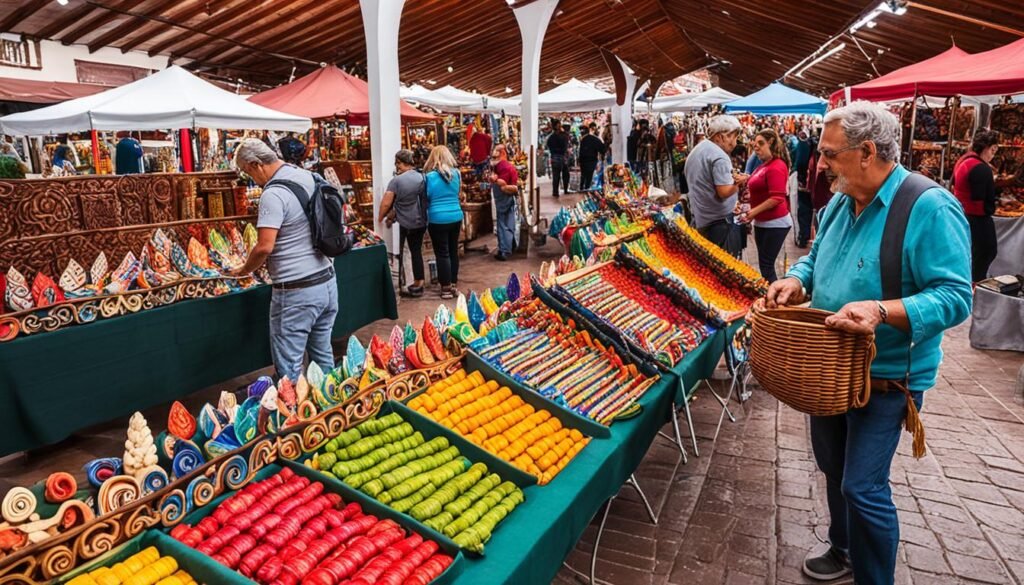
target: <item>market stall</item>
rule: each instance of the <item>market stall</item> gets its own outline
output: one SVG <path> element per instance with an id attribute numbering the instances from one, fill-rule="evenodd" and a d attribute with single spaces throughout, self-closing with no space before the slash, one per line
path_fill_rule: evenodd
<path id="1" fill-rule="evenodd" d="M 238 200 L 235 173 L 194 173 L 0 181 L 0 216 L 7 218 L 0 228 L 0 264 L 5 292 L 0 317 L 0 383 L 12 408 L 5 409 L 3 454 L 54 443 L 81 428 L 178 397 L 271 363 L 266 318 L 271 290 L 258 279 L 224 279 L 219 270 L 243 257 L 255 236 L 243 189 Z M 358 249 L 336 260 L 339 288 L 346 296 L 346 306 L 360 309 L 342 312 L 335 325 L 336 337 L 380 318 L 398 317 L 385 251 L 368 233 Z M 60 369 L 46 366 L 58 355 L 67 362 Z M 233 340 L 246 340 L 245 352 Z M 137 392 L 141 382 L 148 391 Z"/>
<path id="2" fill-rule="evenodd" d="M 314 150 L 322 172 L 334 175 L 342 186 L 354 194 L 356 205 L 364 225 L 373 226 L 373 212 L 372 165 L 369 159 L 369 88 L 365 81 L 343 71 L 334 64 L 321 68 L 292 82 L 250 97 L 249 101 L 273 110 L 311 119 L 315 122 L 307 144 Z M 436 138 L 435 116 L 418 110 L 403 100 L 398 100 L 403 124 L 428 124 L 435 127 L 434 133 Z"/>
<path id="3" fill-rule="evenodd" d="M 724 256 L 679 219 L 663 215 L 644 198 L 623 186 L 615 203 L 642 223 L 644 229 L 605 248 L 615 252 L 612 260 L 587 266 L 542 267 L 539 277 L 510 275 L 506 285 L 459 296 L 453 311 L 443 305 L 420 326 L 395 327 L 386 339 L 374 337 L 364 344 L 352 336 L 339 366 L 326 374 L 312 365 L 296 383 L 259 379 L 249 387 L 240 406 L 228 398 L 204 406 L 197 418 L 175 404 L 164 431 L 154 437 L 150 424 L 137 413 L 130 423 L 124 458 L 101 458 L 87 464 L 91 485 L 80 491 L 64 485 L 57 500 L 81 512 L 81 518 L 39 541 L 19 541 L 0 561 L 0 578 L 16 577 L 31 583 L 53 579 L 81 566 L 92 571 L 97 534 L 111 534 L 112 547 L 145 532 L 144 540 L 191 569 L 235 580 L 234 570 L 266 582 L 283 569 L 303 578 L 312 571 L 361 570 L 428 571 L 435 583 L 549 582 L 591 519 L 626 483 L 643 493 L 631 475 L 663 425 L 686 409 L 700 379 L 710 376 L 738 324 L 728 322 L 741 304 L 748 305 L 764 285 L 736 260 Z M 246 308 L 227 305 L 264 288 L 214 299 L 224 306 L 187 302 L 137 314 L 153 322 L 109 321 L 105 339 L 141 344 L 146 336 L 181 340 L 176 353 L 222 333 L 262 346 Z M 300 531 L 317 531 L 304 510 L 314 505 L 326 515 L 371 512 L 361 532 L 388 518 L 402 529 L 381 525 L 366 537 L 381 543 L 357 559 L 316 555 L 292 564 L 286 545 Z M 260 350 L 226 345 L 220 349 L 188 350 L 193 372 Z M 134 354 L 133 367 L 119 377 L 131 381 L 167 377 L 180 385 L 194 376 L 153 370 L 149 352 Z M 11 539 L 34 529 L 21 510 L 41 510 L 34 491 L 26 490 L 4 512 L 12 516 Z M 423 555 L 411 551 L 407 564 L 372 558 L 403 538 L 413 547 L 432 540 Z M 171 310 L 189 308 L 217 313 L 200 328 L 187 328 Z M 273 517 L 285 513 L 295 509 L 296 530 L 269 538 Z M 105 350 L 97 347 L 69 366 L 69 375 L 83 375 Z M 267 491 L 297 482 L 290 495 L 315 482 L 309 497 L 266 498 Z M 630 299 L 630 314 L 608 313 L 608 299 Z M 46 384 L 58 395 L 72 382 L 61 378 Z M 377 245 L 341 258 L 355 261 L 359 252 L 382 251 Z M 358 274 L 359 288 L 365 288 L 369 274 Z M 673 438 L 685 457 L 682 434 Z"/>
<path id="4" fill-rule="evenodd" d="M 791 88 L 777 82 L 769 85 L 755 93 L 725 104 L 726 113 L 741 112 L 749 112 L 756 115 L 790 115 L 811 114 L 824 115 L 827 107 L 827 102 L 815 96 Z"/>
<path id="5" fill-rule="evenodd" d="M 615 96 L 574 78 L 538 95 L 538 111 L 542 113 L 557 113 L 588 112 L 612 108 L 616 102 Z"/>
<path id="6" fill-rule="evenodd" d="M 258 195 L 239 183 L 236 172 L 73 177 L 0 181 L 0 262 L 3 302 L 0 312 L 0 377 L 10 405 L 4 422 L 12 429 L 3 442 L 3 454 L 53 443 L 84 427 L 177 397 L 270 364 L 266 317 L 270 294 L 264 274 L 238 279 L 223 276 L 226 270 L 240 265 L 255 242 L 254 213 Z M 279 130 L 305 131 L 309 119 L 267 109 L 207 83 L 175 66 L 136 82 L 95 95 L 0 119 L 6 133 L 45 133 L 124 128 L 266 127 Z M 398 317 L 385 251 L 372 232 L 359 231 L 359 249 L 337 259 L 338 277 L 348 307 L 360 307 L 339 317 L 335 331 L 338 336 L 382 317 Z M 56 356 L 67 356 L 68 367 L 47 367 Z M 245 351 L 237 351 L 236 340 L 250 344 Z"/>

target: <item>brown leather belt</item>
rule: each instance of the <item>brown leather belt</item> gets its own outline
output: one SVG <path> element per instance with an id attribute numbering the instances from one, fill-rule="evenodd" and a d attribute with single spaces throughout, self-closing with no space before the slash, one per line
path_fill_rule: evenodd
<path id="1" fill-rule="evenodd" d="M 282 290 L 306 288 L 323 283 L 334 277 L 334 271 L 333 267 L 328 267 L 322 271 L 311 276 L 298 280 L 281 283 L 275 283 L 271 286 L 277 290 Z"/>
<path id="2" fill-rule="evenodd" d="M 901 381 L 875 378 L 871 378 L 871 390 L 874 392 L 888 392 L 895 391 L 902 392 L 906 391 L 906 386 Z"/>

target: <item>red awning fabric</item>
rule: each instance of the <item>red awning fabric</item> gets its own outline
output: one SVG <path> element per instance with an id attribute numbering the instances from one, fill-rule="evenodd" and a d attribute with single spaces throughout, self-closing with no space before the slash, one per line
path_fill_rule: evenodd
<path id="1" fill-rule="evenodd" d="M 52 104 L 95 94 L 112 88 L 105 86 L 64 82 L 30 80 L 11 78 L 0 78 L 0 101 L 9 101 L 44 104 Z"/>
<path id="2" fill-rule="evenodd" d="M 366 82 L 343 71 L 334 65 L 329 65 L 287 84 L 252 96 L 249 100 L 262 106 L 283 112 L 315 119 L 346 118 L 350 124 L 363 125 L 368 124 L 369 108 L 369 90 Z M 434 116 L 419 110 L 395 96 L 400 103 L 402 120 L 407 122 L 434 120 Z"/>
<path id="3" fill-rule="evenodd" d="M 941 78 L 925 80 L 919 84 L 918 93 L 941 97 L 957 95 L 983 96 L 988 95 L 1006 95 L 1024 92 L 1024 38 L 1004 46 L 972 55 L 956 68 L 950 69 Z"/>
<path id="4" fill-rule="evenodd" d="M 1006 95 L 1024 92 L 1024 38 L 1008 45 L 977 54 L 968 54 L 955 46 L 936 56 L 921 62 L 899 69 L 879 78 L 848 88 L 851 100 L 864 99 L 874 101 L 885 101 L 911 98 L 916 94 L 936 97 Z M 831 99 L 834 103 L 844 96 L 846 89 L 833 93 Z"/>

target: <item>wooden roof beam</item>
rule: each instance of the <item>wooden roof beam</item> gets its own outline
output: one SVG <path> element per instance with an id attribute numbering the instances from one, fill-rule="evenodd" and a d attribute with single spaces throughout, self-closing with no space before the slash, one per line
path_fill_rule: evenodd
<path id="1" fill-rule="evenodd" d="M 284 30 L 278 38 L 263 45 L 268 50 L 278 50 L 285 47 L 290 47 L 291 54 L 312 56 L 316 55 L 315 49 L 331 45 L 345 46 L 337 36 L 345 31 L 337 31 L 336 24 L 351 20 L 351 16 L 346 10 L 326 20 L 318 24 L 319 32 L 311 35 L 309 33 L 309 27 L 301 23 Z M 262 60 L 253 55 L 247 55 L 240 58 L 238 62 L 248 64 Z M 365 53 L 365 47 L 362 42 L 362 37 L 360 34 L 358 46 L 363 50 L 353 54 L 361 55 Z M 225 54 L 237 52 L 238 48 L 228 49 Z M 354 12 L 358 10 L 358 4 L 350 9 Z M 294 43 L 300 39 L 304 41 L 300 43 Z"/>
<path id="2" fill-rule="evenodd" d="M 0 23 L 0 31 L 4 32 L 13 30 L 13 28 L 49 4 L 51 0 L 28 0 L 26 3 L 16 9 L 4 19 Z"/>
<path id="3" fill-rule="evenodd" d="M 116 41 L 137 31 L 145 24 L 153 21 L 143 17 L 131 17 L 126 21 L 89 43 L 88 48 L 90 52 L 94 52 L 99 49 L 110 45 Z M 159 16 L 169 9 L 181 4 L 180 0 L 164 0 L 164 1 L 146 11 L 145 15 L 152 16 Z"/>
<path id="4" fill-rule="evenodd" d="M 316 0 L 305 0 L 295 10 L 299 11 L 310 10 L 306 17 L 297 28 L 302 28 L 309 32 L 308 19 L 314 19 L 320 16 L 325 10 L 337 10 L 330 5 Z M 249 36 L 247 43 L 257 45 L 270 51 L 275 50 L 268 44 L 259 41 L 262 38 L 275 33 L 279 27 L 264 28 L 264 31 L 255 33 Z M 242 49 L 236 46 L 224 50 L 212 48 L 195 56 L 197 60 L 203 61 L 215 55 L 221 59 L 230 54 Z M 241 28 L 230 31 L 232 36 L 242 36 L 253 27 L 263 26 L 260 20 L 270 14 L 251 15 L 251 22 Z M 175 54 L 186 56 L 209 43 L 197 42 L 178 48 Z M 291 53 L 296 52 L 293 47 L 287 52 Z M 315 11 L 318 4 L 320 9 Z M 274 8 L 279 9 L 280 5 Z M 318 29 L 322 25 L 318 24 Z"/>
<path id="5" fill-rule="evenodd" d="M 94 32 L 100 27 L 117 18 L 120 14 L 106 9 L 101 5 L 91 4 L 99 8 L 92 17 L 81 22 L 73 29 L 60 37 L 62 44 L 68 45 L 73 44 L 82 37 Z M 117 6 L 118 9 L 125 10 L 131 10 L 146 0 L 126 0 Z"/>
<path id="6" fill-rule="evenodd" d="M 181 11 L 169 14 L 167 19 L 178 22 L 185 22 L 206 11 L 208 5 L 211 15 L 235 2 L 241 3 L 249 0 L 212 0 L 207 4 L 196 0 L 192 0 L 192 4 L 188 4 L 188 0 L 179 3 L 184 7 Z M 138 29 L 133 35 L 133 39 L 121 44 L 120 48 L 123 54 L 146 42 L 154 40 L 166 33 L 175 29 L 174 25 L 166 22 L 150 22 Z"/>
<path id="7" fill-rule="evenodd" d="M 56 38 L 57 34 L 69 27 L 79 22 L 96 9 L 94 6 L 84 3 L 70 11 L 65 15 L 59 18 L 53 20 L 50 24 L 39 30 L 36 36 L 46 39 L 52 39 Z"/>
<path id="8" fill-rule="evenodd" d="M 251 2 L 243 2 L 240 4 L 234 5 L 205 20 L 201 23 L 202 29 L 208 32 L 214 32 L 222 28 L 225 24 L 233 22 L 240 17 L 244 17 L 246 12 L 254 10 Z M 196 37 L 195 33 L 185 30 L 153 45 L 148 51 L 149 56 L 153 56 L 167 51 L 173 47 Z"/>

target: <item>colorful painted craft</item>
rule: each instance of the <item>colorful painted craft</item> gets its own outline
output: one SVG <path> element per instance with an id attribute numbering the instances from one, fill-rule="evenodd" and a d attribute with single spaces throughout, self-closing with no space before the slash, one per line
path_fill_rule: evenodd
<path id="1" fill-rule="evenodd" d="M 262 481 L 252 483 L 220 503 L 214 511 L 194 526 L 181 523 L 170 532 L 172 537 L 259 583 L 330 585 L 337 583 L 395 585 L 425 585 L 442 574 L 454 559 L 440 552 L 438 544 L 406 530 L 393 521 L 365 514 L 358 503 L 346 503 L 337 494 L 328 492 L 324 484 L 310 480 L 286 468 Z"/>
<path id="2" fill-rule="evenodd" d="M 537 477 L 539 486 L 550 482 L 590 440 L 577 430 L 564 428 L 559 420 L 546 410 L 537 410 L 506 387 L 499 387 L 496 382 L 484 380 L 479 371 L 468 374 L 462 369 L 433 384 L 426 390 L 409 401 L 409 407 L 422 413 L 524 471 Z"/>
<path id="3" fill-rule="evenodd" d="M 169 556 L 162 556 L 155 547 L 148 547 L 120 562 L 114 563 L 111 567 L 104 566 L 79 575 L 68 581 L 65 585 L 106 585 L 114 583 L 128 585 L 195 585 L 196 581 L 186 572 L 180 569 L 176 559 Z"/>
<path id="4" fill-rule="evenodd" d="M 40 272 L 36 276 L 33 281 L 31 293 L 36 307 L 41 308 L 64 302 L 65 298 L 63 292 L 53 280 L 49 277 Z"/>
<path id="5" fill-rule="evenodd" d="M 523 298 L 512 305 L 512 321 L 505 322 L 481 338 L 470 343 L 470 347 L 493 366 L 527 387 L 571 410 L 606 425 L 641 396 L 658 378 L 644 376 L 634 365 L 625 363 L 613 348 L 605 346 L 585 332 L 578 330 L 572 319 L 567 322 L 537 299 Z"/>
<path id="6" fill-rule="evenodd" d="M 709 327 L 676 305 L 671 298 L 657 291 L 653 286 L 643 283 L 635 273 L 616 263 L 609 263 L 594 269 L 564 284 L 553 286 L 549 292 L 588 318 L 592 316 L 614 328 L 618 333 L 631 341 L 634 346 L 670 368 L 677 363 L 713 332 Z"/>
<path id="7" fill-rule="evenodd" d="M 32 308 L 33 304 L 32 296 L 25 278 L 21 273 L 12 266 L 8 270 L 6 276 L 6 282 L 5 301 L 8 307 L 13 311 L 20 311 Z"/>
<path id="8" fill-rule="evenodd" d="M 337 478 L 396 510 L 405 513 L 453 539 L 460 547 L 480 552 L 499 521 L 524 500 L 522 490 L 511 482 L 502 482 L 497 474 L 488 474 L 487 465 L 480 463 L 471 464 L 443 435 L 428 441 L 396 412 L 371 419 L 332 438 L 311 462 L 315 469 Z"/>

